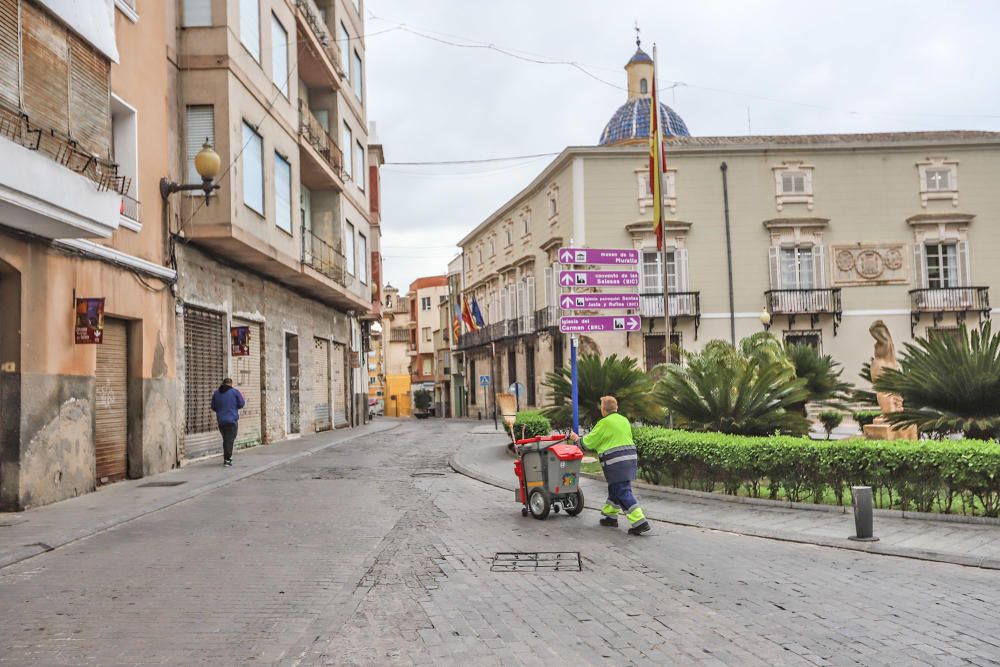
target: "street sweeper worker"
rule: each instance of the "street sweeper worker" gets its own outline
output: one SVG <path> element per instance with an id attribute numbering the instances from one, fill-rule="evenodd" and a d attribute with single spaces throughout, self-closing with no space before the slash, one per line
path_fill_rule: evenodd
<path id="1" fill-rule="evenodd" d="M 596 453 L 600 461 L 608 487 L 608 498 L 602 509 L 601 526 L 618 527 L 618 514 L 624 513 L 630 524 L 629 535 L 641 535 L 651 529 L 632 491 L 631 482 L 637 478 L 637 453 L 632 436 L 631 426 L 627 418 L 619 414 L 617 400 L 612 396 L 604 396 L 599 400 L 602 418 L 583 439 L 576 432 L 570 432 L 572 441 Z"/>

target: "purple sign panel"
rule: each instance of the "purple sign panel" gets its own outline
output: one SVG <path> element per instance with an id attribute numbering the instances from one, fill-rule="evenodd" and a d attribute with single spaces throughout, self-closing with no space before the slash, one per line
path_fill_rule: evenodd
<path id="1" fill-rule="evenodd" d="M 561 286 L 569 288 L 576 287 L 638 287 L 640 279 L 639 271 L 618 271 L 614 270 L 600 271 L 576 271 L 562 270 L 559 274 L 559 282 Z"/>
<path id="2" fill-rule="evenodd" d="M 559 259 L 562 264 L 596 264 L 619 265 L 635 265 L 639 263 L 639 251 L 630 249 L 601 249 L 579 248 L 559 248 Z"/>
<path id="3" fill-rule="evenodd" d="M 623 309 L 638 309 L 640 305 L 639 294 L 574 294 L 564 293 L 560 299 L 560 304 L 563 310 Z"/>
<path id="4" fill-rule="evenodd" d="M 641 319 L 637 316 L 593 316 L 589 317 L 560 317 L 560 332 L 565 333 L 581 333 L 611 331 L 621 331 L 628 332 L 639 331 L 641 326 Z"/>

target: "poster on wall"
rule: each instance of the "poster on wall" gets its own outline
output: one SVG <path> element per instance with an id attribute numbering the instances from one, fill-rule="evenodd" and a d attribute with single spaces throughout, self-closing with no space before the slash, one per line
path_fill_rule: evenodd
<path id="1" fill-rule="evenodd" d="M 75 314 L 75 344 L 101 344 L 103 340 L 105 298 L 77 298 Z"/>
<path id="2" fill-rule="evenodd" d="M 232 356 L 237 357 L 250 355 L 250 333 L 249 326 L 235 326 L 231 328 L 231 338 Z"/>

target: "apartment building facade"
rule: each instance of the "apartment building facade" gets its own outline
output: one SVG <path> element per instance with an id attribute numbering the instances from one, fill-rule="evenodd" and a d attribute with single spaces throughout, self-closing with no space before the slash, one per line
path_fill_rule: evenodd
<path id="1" fill-rule="evenodd" d="M 162 472 L 177 464 L 178 380 L 174 363 L 176 344 L 172 287 L 176 276 L 163 242 L 166 232 L 157 181 L 168 172 L 171 135 L 166 99 L 170 99 L 166 15 L 125 1 L 93 0 L 70 3 L 47 0 L 0 0 L 0 309 L 5 324 L 0 329 L 0 510 L 20 510 L 93 491 L 98 485 Z"/>
<path id="2" fill-rule="evenodd" d="M 398 289 L 387 283 L 383 291 L 382 320 L 382 340 L 385 380 L 385 416 L 404 417 L 411 415 L 411 326 L 411 297 L 406 294 L 400 294 Z"/>
<path id="3" fill-rule="evenodd" d="M 206 139 L 223 158 L 224 169 L 213 197 L 175 195 L 169 217 L 180 274 L 177 337 L 182 343 L 177 370 L 183 381 L 182 456 L 189 460 L 218 452 L 219 438 L 207 400 L 220 378 L 229 375 L 247 398 L 237 445 L 246 446 L 364 422 L 368 413 L 367 344 L 370 324 L 377 316 L 379 263 L 377 222 L 372 225 L 372 166 L 367 134 L 364 23 L 360 3 L 349 0 L 186 0 L 178 5 L 176 40 L 179 110 L 175 120 L 182 149 L 174 163 L 175 180 L 196 181 L 192 159 Z"/>
<path id="4" fill-rule="evenodd" d="M 430 276 L 419 278 L 412 282 L 409 289 L 411 307 L 410 320 L 410 374 L 411 392 L 422 390 L 428 391 L 433 397 L 437 394 L 436 390 L 437 374 L 440 370 L 437 363 L 438 351 L 443 343 L 443 335 L 440 331 L 441 325 L 440 302 L 447 299 L 447 276 Z M 439 401 L 432 399 L 432 410 L 436 416 L 440 416 Z M 436 341 L 435 331 L 439 332 Z"/>
<path id="5" fill-rule="evenodd" d="M 596 147 L 568 147 L 528 186 L 461 240 L 466 297 L 477 297 L 488 326 L 460 337 L 468 379 L 496 368 L 498 387 L 524 381 L 528 405 L 545 405 L 541 384 L 545 373 L 568 362 L 567 338 L 558 332 L 560 284 L 557 251 L 561 246 L 633 248 L 641 252 L 640 310 L 620 312 L 642 316 L 641 332 L 581 335 L 581 353 L 623 354 L 636 358 L 646 369 L 668 360 L 680 362 L 680 351 L 699 350 L 708 340 L 740 338 L 766 327 L 782 340 L 817 346 L 843 364 L 845 379 L 853 381 L 871 354 L 870 323 L 879 318 L 887 323 L 898 345 L 931 329 L 946 335 L 963 322 L 973 325 L 991 317 L 990 287 L 1000 282 L 1000 244 L 990 227 L 1000 198 L 991 181 L 1000 168 L 1000 133 L 960 131 L 808 136 L 692 137 L 674 111 L 661 105 L 661 123 L 674 131 L 667 139 L 668 172 L 663 183 L 668 310 L 664 318 L 662 266 L 656 248 L 648 183 L 649 86 L 640 86 L 649 65 L 637 55 L 629 64 L 630 99 L 614 114 Z M 466 380 L 471 410 L 477 400 Z"/>

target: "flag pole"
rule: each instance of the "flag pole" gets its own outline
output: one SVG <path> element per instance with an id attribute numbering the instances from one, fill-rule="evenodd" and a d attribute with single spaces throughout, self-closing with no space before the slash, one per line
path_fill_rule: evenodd
<path id="1" fill-rule="evenodd" d="M 657 45 L 653 43 L 653 98 L 651 102 L 651 118 L 655 118 L 655 150 L 655 173 L 649 177 L 657 179 L 654 196 L 659 197 L 659 202 L 654 202 L 653 207 L 654 215 L 660 210 L 660 236 L 662 242 L 659 248 L 660 265 L 663 296 L 663 309 L 664 315 L 666 362 L 671 363 L 671 320 L 670 316 L 666 234 L 666 228 L 662 213 L 663 187 L 663 133 L 660 121 L 658 105 L 658 64 Z M 658 221 L 654 220 L 654 227 Z"/>

